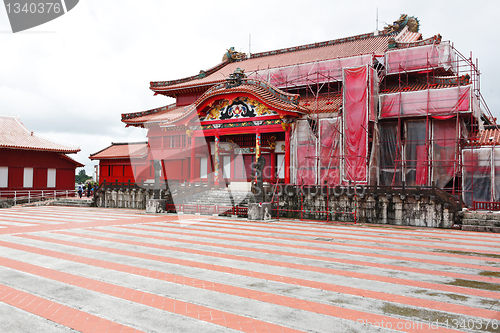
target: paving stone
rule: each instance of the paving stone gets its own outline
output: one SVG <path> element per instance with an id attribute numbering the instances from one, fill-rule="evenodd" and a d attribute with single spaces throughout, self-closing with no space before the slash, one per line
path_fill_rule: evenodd
<path id="1" fill-rule="evenodd" d="M 29 327 L 38 332 L 236 332 L 444 332 L 465 331 L 451 323 L 463 321 L 474 323 L 477 331 L 494 332 L 498 324 L 500 307 L 500 234 L 455 230 L 283 220 L 272 223 L 253 222 L 245 219 L 167 214 L 150 216 L 139 210 L 51 206 L 17 207 L 0 210 L 0 319 L 7 328 L 19 327 L 18 333 Z M 479 231 L 481 225 L 469 225 Z"/>

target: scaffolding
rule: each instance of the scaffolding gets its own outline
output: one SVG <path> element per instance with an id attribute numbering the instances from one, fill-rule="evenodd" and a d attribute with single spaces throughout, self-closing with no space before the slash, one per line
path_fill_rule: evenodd
<path id="1" fill-rule="evenodd" d="M 413 186 L 438 186 L 457 196 L 462 196 L 463 182 L 463 151 L 469 139 L 475 136 L 482 129 L 483 121 L 495 122 L 480 92 L 480 72 L 472 57 L 464 57 L 451 43 L 436 41 L 428 45 L 400 47 L 386 51 L 384 55 L 368 54 L 351 57 L 286 66 L 261 69 L 248 73 L 248 77 L 265 81 L 287 92 L 300 94 L 304 106 L 309 107 L 312 112 L 295 123 L 292 135 L 292 182 L 301 185 L 342 185 L 351 180 L 352 170 L 348 170 L 354 151 L 346 145 L 349 124 L 346 118 L 346 84 L 345 71 L 365 67 L 376 74 L 377 88 L 373 82 L 366 82 L 368 110 L 372 105 L 375 111 L 367 115 L 368 123 L 358 124 L 366 134 L 366 154 L 360 154 L 364 160 L 366 179 L 358 179 L 368 185 Z M 473 180 L 467 191 L 474 188 Z"/>

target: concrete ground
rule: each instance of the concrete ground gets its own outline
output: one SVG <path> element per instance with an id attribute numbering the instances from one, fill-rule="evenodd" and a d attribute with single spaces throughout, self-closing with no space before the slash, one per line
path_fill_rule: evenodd
<path id="1" fill-rule="evenodd" d="M 43 206 L 39 207 L 17 207 L 0 210 L 0 332 L 7 332 L 281 332 L 500 332 L 500 234 L 374 225 L 355 225 L 287 220 L 270 223 L 250 222 L 246 220 L 184 215 L 146 215 L 139 211 L 119 209 L 58 207 Z"/>

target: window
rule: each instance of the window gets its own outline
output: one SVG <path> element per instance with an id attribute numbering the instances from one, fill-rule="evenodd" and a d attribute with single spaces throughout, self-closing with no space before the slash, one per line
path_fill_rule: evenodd
<path id="1" fill-rule="evenodd" d="M 207 173 L 208 163 L 207 157 L 202 157 L 200 160 L 200 178 L 203 179 L 207 179 L 208 177 Z"/>
<path id="2" fill-rule="evenodd" d="M 226 155 L 224 156 L 223 157 L 223 177 L 227 179 L 231 178 L 231 156 L 227 155 Z"/>
<path id="3" fill-rule="evenodd" d="M 170 147 L 173 148 L 179 147 L 178 146 L 178 136 L 172 136 L 171 139 L 171 143 Z"/>
<path id="4" fill-rule="evenodd" d="M 47 186 L 48 188 L 52 188 L 56 187 L 56 169 L 48 169 L 47 172 Z"/>
<path id="5" fill-rule="evenodd" d="M 0 188 L 4 188 L 8 187 L 8 167 L 0 167 Z"/>
<path id="6" fill-rule="evenodd" d="M 170 137 L 166 136 L 167 137 L 163 137 L 163 148 L 165 149 L 170 148 L 170 143 L 171 145 L 170 141 L 171 143 Z"/>
<path id="7" fill-rule="evenodd" d="M 24 168 L 24 174 L 23 183 L 23 187 L 28 188 L 34 187 L 33 186 L 33 168 Z"/>
<path id="8" fill-rule="evenodd" d="M 278 154 L 276 155 L 277 159 L 277 176 L 279 179 L 283 179 L 284 178 L 285 170 L 284 159 L 285 155 L 283 154 Z"/>

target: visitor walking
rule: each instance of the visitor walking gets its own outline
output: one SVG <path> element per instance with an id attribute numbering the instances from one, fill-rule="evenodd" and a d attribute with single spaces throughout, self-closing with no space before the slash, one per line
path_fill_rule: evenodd
<path id="1" fill-rule="evenodd" d="M 79 184 L 78 188 L 78 192 L 79 198 L 82 198 L 83 189 L 82 184 Z"/>

